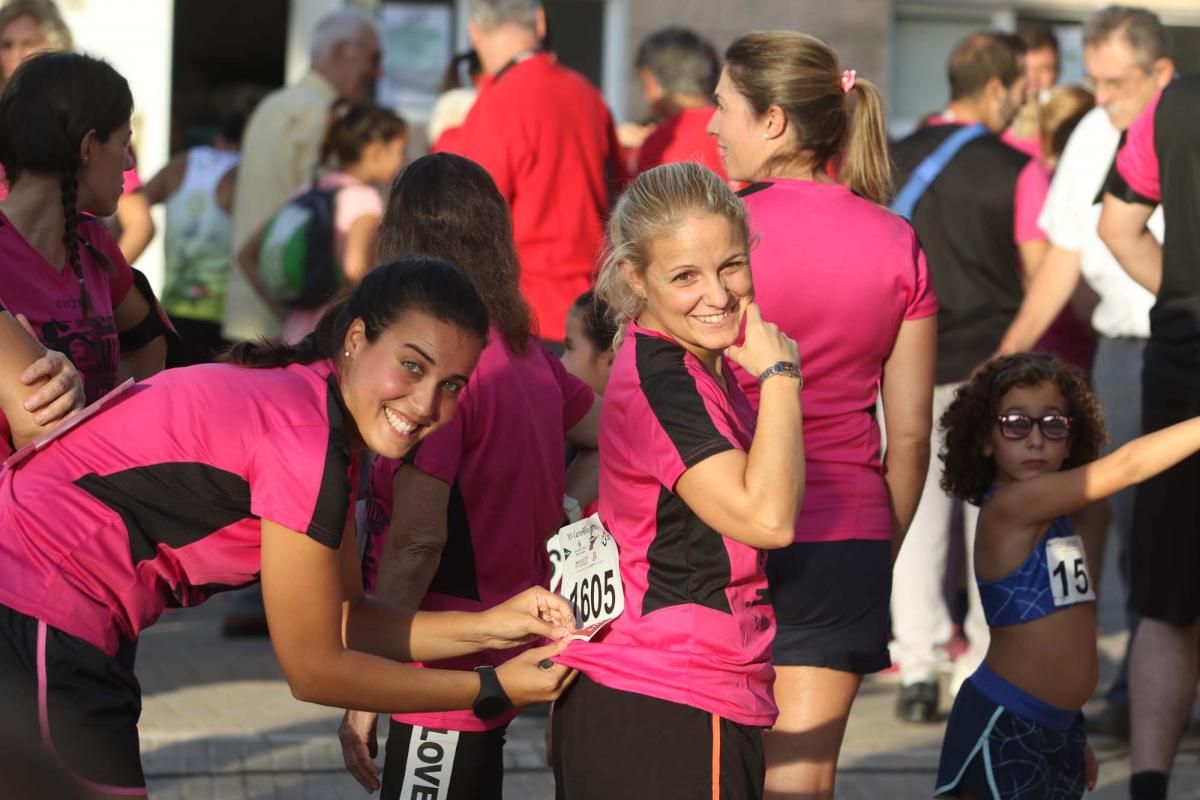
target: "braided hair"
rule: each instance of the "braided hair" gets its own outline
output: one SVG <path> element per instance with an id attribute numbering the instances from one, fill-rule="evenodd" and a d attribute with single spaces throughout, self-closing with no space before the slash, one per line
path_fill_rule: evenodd
<path id="1" fill-rule="evenodd" d="M 93 130 L 98 141 L 106 142 L 113 133 L 129 122 L 132 112 L 132 97 L 127 81 L 104 61 L 81 54 L 65 52 L 48 52 L 30 58 L 16 70 L 0 95 L 0 161 L 10 182 L 15 185 L 26 172 L 59 177 L 64 222 L 63 241 L 69 266 L 79 282 L 83 315 L 88 316 L 92 305 L 85 288 L 80 248 L 87 245 L 79 236 L 80 211 L 78 203 L 79 170 L 81 166 L 80 145 L 86 135 Z M 112 266 L 100 258 L 101 265 L 107 269 Z"/>

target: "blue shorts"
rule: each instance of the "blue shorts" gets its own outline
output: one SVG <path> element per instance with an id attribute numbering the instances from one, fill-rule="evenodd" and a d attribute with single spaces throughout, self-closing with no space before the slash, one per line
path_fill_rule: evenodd
<path id="1" fill-rule="evenodd" d="M 948 722 L 939 763 L 935 797 L 955 797 L 965 793 L 994 800 L 1075 800 L 1083 796 L 1086 786 L 1084 719 L 1082 713 L 1054 707 L 1018 688 L 992 672 L 985 664 L 965 682 L 956 698 Z"/>

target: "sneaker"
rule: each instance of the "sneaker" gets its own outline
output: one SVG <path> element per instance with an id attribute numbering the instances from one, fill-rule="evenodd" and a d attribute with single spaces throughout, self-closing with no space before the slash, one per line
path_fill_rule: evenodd
<path id="1" fill-rule="evenodd" d="M 900 720 L 913 723 L 930 723 L 937 721 L 939 687 L 936 681 L 925 681 L 906 686 L 901 686 L 897 700 L 896 709 L 896 715 Z"/>

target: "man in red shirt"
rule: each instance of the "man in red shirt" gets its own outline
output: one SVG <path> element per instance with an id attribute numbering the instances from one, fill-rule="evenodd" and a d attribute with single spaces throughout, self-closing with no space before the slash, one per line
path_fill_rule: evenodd
<path id="1" fill-rule="evenodd" d="M 540 337 L 552 345 L 563 341 L 567 311 L 577 296 L 589 288 L 611 200 L 626 178 L 611 116 L 600 93 L 581 75 L 561 65 L 539 48 L 545 29 L 545 14 L 537 0 L 471 0 L 468 31 L 487 78 L 463 126 L 444 135 L 437 148 L 473 159 L 486 168 L 512 209 L 514 236 L 521 262 L 521 290 L 535 312 Z"/>
<path id="2" fill-rule="evenodd" d="M 720 60 L 713 46 L 691 30 L 678 27 L 668 27 L 655 32 L 640 44 L 635 61 L 647 102 L 660 122 L 644 141 L 638 154 L 637 169 L 639 173 L 665 163 L 694 160 L 725 178 L 726 174 L 714 138 L 707 135 L 707 126 L 713 111 L 712 96 L 720 75 Z"/>

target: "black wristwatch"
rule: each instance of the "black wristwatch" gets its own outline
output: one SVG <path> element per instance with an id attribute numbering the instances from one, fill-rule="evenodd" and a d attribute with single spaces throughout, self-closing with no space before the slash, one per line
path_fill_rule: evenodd
<path id="1" fill-rule="evenodd" d="M 479 666 L 475 668 L 480 678 L 480 690 L 472 705 L 472 710 L 476 717 L 482 720 L 490 720 L 500 716 L 512 708 L 513 704 L 504 691 L 496 674 L 494 666 Z"/>

